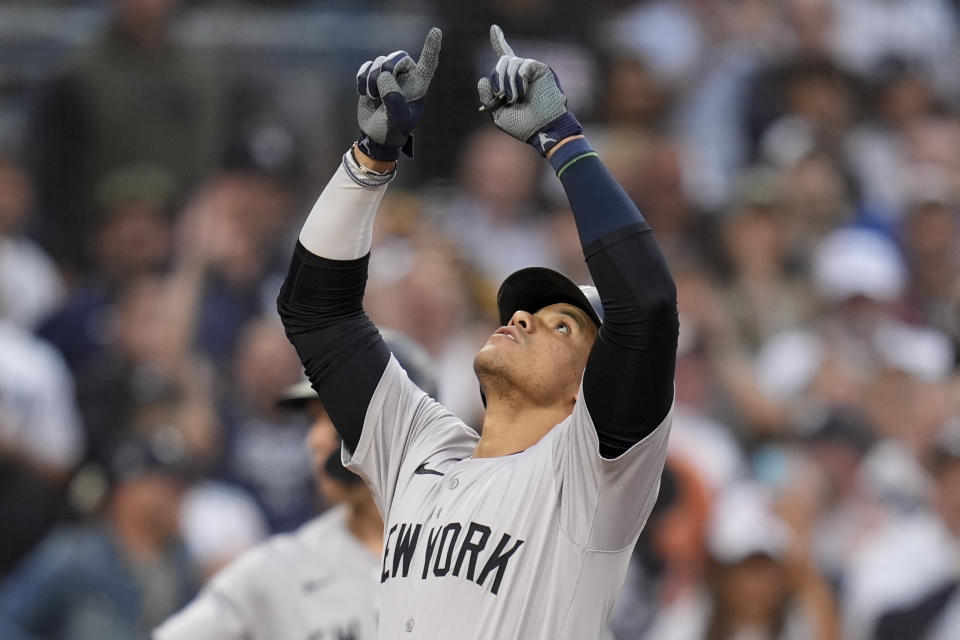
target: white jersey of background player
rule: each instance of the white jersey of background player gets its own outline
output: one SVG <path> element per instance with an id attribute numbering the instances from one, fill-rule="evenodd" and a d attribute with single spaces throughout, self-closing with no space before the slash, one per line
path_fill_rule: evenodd
<path id="1" fill-rule="evenodd" d="M 648 225 L 587 144 L 550 68 L 536 61 L 516 58 L 495 25 L 490 40 L 500 58 L 491 76 L 479 81 L 480 100 L 498 127 L 548 156 L 566 190 L 597 290 L 582 290 L 556 271 L 539 268 L 521 270 L 505 280 L 498 295 L 501 326 L 480 350 L 474 364 L 487 406 L 481 436 L 413 385 L 384 345 L 362 308 L 372 221 L 402 147 L 406 151 L 440 53 L 440 30 L 431 30 L 417 64 L 402 51 L 365 63 L 358 74 L 360 140 L 354 145 L 306 220 L 277 305 L 287 332 L 343 438 L 345 463 L 365 478 L 385 519 L 384 550 L 380 565 L 381 597 L 380 638 L 586 639 L 600 637 L 624 576 L 634 543 L 656 499 L 669 431 L 677 334 L 676 291 Z"/>
<path id="2" fill-rule="evenodd" d="M 339 466 L 339 441 L 319 399 L 307 383 L 292 386 L 278 405 L 285 408 L 306 410 L 313 421 L 307 437 L 318 487 L 328 503 L 338 504 L 292 533 L 276 535 L 245 553 L 214 575 L 195 600 L 160 626 L 153 634 L 154 640 L 268 640 L 279 638 L 322 640 L 371 640 L 377 636 L 378 558 L 382 542 L 382 521 L 365 488 L 356 482 L 357 477 Z"/>
<path id="3" fill-rule="evenodd" d="M 376 586 L 377 556 L 357 540 L 346 524 L 346 506 L 335 506 L 293 533 L 278 535 L 248 551 L 214 576 L 193 602 L 158 628 L 153 635 L 154 640 L 261 640 L 285 638 L 320 640 L 361 640 L 375 638 L 377 629 Z"/>
<path id="4" fill-rule="evenodd" d="M 318 396 L 307 381 L 288 387 L 277 408 L 306 412 L 312 422 L 307 438 L 317 485 L 328 504 L 338 504 L 293 533 L 276 536 L 248 551 L 215 575 L 195 600 L 156 630 L 154 640 L 263 640 L 286 639 L 335 640 L 371 640 L 376 637 L 378 613 L 379 557 L 382 545 L 383 522 L 368 490 L 357 475 L 346 470 L 341 463 L 339 438 Z M 426 394 L 437 396 L 435 366 L 424 349 L 400 332 L 384 330 L 385 342 L 413 380 Z"/>

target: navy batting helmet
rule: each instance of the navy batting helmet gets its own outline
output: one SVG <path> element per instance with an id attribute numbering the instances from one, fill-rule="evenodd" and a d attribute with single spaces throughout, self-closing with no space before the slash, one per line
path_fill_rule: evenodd
<path id="1" fill-rule="evenodd" d="M 498 292 L 497 301 L 501 325 L 507 325 L 516 311 L 523 310 L 533 313 L 549 305 L 559 303 L 568 303 L 584 311 L 599 328 L 603 319 L 603 310 L 597 289 L 592 286 L 579 286 L 560 272 L 545 267 L 528 267 L 515 272 L 505 279 Z"/>

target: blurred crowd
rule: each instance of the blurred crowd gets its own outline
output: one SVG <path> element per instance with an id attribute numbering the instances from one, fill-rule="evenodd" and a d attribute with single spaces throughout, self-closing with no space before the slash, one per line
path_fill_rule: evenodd
<path id="1" fill-rule="evenodd" d="M 444 49 L 416 143 L 416 160 L 404 160 L 378 217 L 365 308 L 378 325 L 401 330 L 425 346 L 436 361 L 440 401 L 475 426 L 483 414 L 471 360 L 496 324 L 494 292 L 505 275 L 525 265 L 550 265 L 585 283 L 589 278 L 563 192 L 540 158 L 477 114 L 476 79 L 492 66 L 487 25 L 501 24 L 518 54 L 550 63 L 594 147 L 652 225 L 678 283 L 681 330 L 676 377 L 676 413 L 659 503 L 641 537 L 610 627 L 615 640 L 946 639 L 960 637 L 960 15 L 950 0 L 484 0 L 469 3 L 381 1 L 350 7 L 355 18 L 405 7 L 444 29 Z M 305 416 L 277 409 L 276 402 L 303 370 L 276 317 L 275 300 L 302 221 L 355 130 L 350 59 L 343 76 L 317 79 L 346 108 L 332 120 L 315 119 L 313 136 L 299 137 L 281 107 L 246 118 L 242 108 L 270 89 L 234 83 L 215 53 L 181 44 L 175 27 L 194 10 L 324 14 L 337 6 L 326 2 L 115 0 L 89 4 L 105 6 L 103 27 L 18 103 L 26 128 L 0 145 L 0 638 L 139 638 L 183 605 L 215 570 L 270 534 L 291 531 L 330 506 L 314 486 Z M 362 43 L 372 55 L 420 41 Z"/>

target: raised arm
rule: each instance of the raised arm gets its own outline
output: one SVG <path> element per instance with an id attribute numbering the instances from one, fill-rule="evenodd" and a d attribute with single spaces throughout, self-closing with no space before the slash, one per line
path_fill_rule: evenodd
<path id="1" fill-rule="evenodd" d="M 362 307 L 372 235 L 373 220 L 388 184 L 392 179 L 400 150 L 412 156 L 412 130 L 421 116 L 429 83 L 437 66 L 441 40 L 440 29 L 433 28 L 428 35 L 418 62 L 400 50 L 365 63 L 357 73 L 358 119 L 362 137 L 344 154 L 342 163 L 304 222 L 287 277 L 278 298 L 278 309 L 287 334 L 301 358 L 307 374 L 347 446 L 352 450 L 357 446 L 367 406 L 391 355 Z"/>
<path id="2" fill-rule="evenodd" d="M 616 457 L 654 430 L 666 416 L 672 403 L 678 327 L 675 284 L 648 225 L 621 186 L 614 180 L 582 134 L 581 126 L 566 107 L 566 98 L 553 71 L 540 61 L 516 57 L 497 25 L 493 25 L 490 34 L 492 46 L 499 59 L 492 74 L 478 83 L 481 109 L 491 113 L 495 125 L 514 137 L 529 143 L 550 161 L 563 185 L 573 211 L 587 264 L 603 303 L 604 320 L 586 366 L 583 385 L 586 404 L 597 429 L 601 454 L 606 458 Z"/>

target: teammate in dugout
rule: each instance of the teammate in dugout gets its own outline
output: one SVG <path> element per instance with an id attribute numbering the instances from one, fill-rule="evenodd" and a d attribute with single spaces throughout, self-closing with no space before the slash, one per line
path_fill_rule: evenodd
<path id="1" fill-rule="evenodd" d="M 308 638 L 312 640 L 373 640 L 377 634 L 377 585 L 384 524 L 370 494 L 359 477 L 343 468 L 339 451 L 339 440 L 325 407 L 307 381 L 289 387 L 277 407 L 307 413 L 312 423 L 306 439 L 311 452 L 316 482 L 327 503 L 335 505 L 291 534 L 278 534 L 245 553 L 216 574 L 192 602 L 153 631 L 153 640 L 267 640 Z M 417 386 L 434 398 L 437 394 L 434 364 L 423 348 L 398 331 L 383 330 L 386 344 Z"/>
<path id="2" fill-rule="evenodd" d="M 358 74 L 360 136 L 306 219 L 277 305 L 285 327 L 344 442 L 343 462 L 366 480 L 385 521 L 379 638 L 533 639 L 600 638 L 625 574 L 632 549 L 657 496 L 671 419 L 678 324 L 675 286 L 647 223 L 589 146 L 552 70 L 542 62 L 516 57 L 495 24 L 489 37 L 499 59 L 491 75 L 478 81 L 480 103 L 501 130 L 531 145 L 552 164 L 567 194 L 596 289 L 581 289 L 563 275 L 544 268 L 526 268 L 507 277 L 497 294 L 501 324 L 478 353 L 473 363 L 487 407 L 480 435 L 410 382 L 362 308 L 374 214 L 394 173 L 401 148 L 411 156 L 412 139 L 439 56 L 441 31 L 430 30 L 418 62 L 401 50 L 363 64 Z"/>

